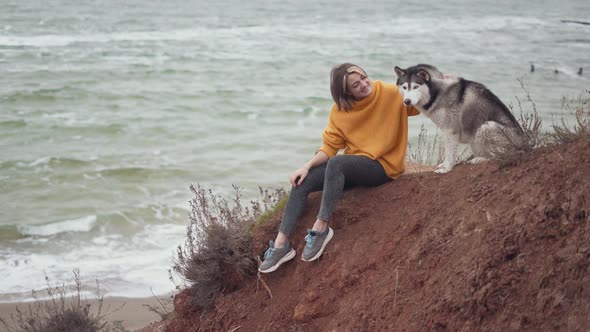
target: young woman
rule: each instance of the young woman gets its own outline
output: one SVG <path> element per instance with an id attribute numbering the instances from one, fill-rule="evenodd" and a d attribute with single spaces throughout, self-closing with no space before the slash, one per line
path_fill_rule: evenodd
<path id="1" fill-rule="evenodd" d="M 329 114 L 329 122 L 322 135 L 323 143 L 313 158 L 290 175 L 291 190 L 277 237 L 270 245 L 259 268 L 260 272 L 266 273 L 274 271 L 282 264 L 292 259 L 297 254 L 290 243 L 289 238 L 306 206 L 308 193 L 322 190 L 322 198 L 320 210 L 312 229 L 307 229 L 306 243 L 302 255 L 302 261 L 313 261 L 318 259 L 333 236 L 334 232 L 328 223 L 345 187 L 358 186 L 377 186 L 398 178 L 405 170 L 406 165 L 405 161 L 408 132 L 407 117 L 419 114 L 417 110 L 403 105 L 403 98 L 396 85 L 377 81 L 370 81 L 365 71 L 355 64 L 345 63 L 333 68 L 331 72 L 331 92 L 334 103 Z M 343 154 L 337 154 L 343 148 Z"/>

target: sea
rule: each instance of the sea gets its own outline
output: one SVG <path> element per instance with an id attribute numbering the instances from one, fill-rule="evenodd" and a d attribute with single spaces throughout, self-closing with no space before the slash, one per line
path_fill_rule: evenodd
<path id="1" fill-rule="evenodd" d="M 31 291 L 45 288 L 50 283 L 71 283 L 73 270 L 78 269 L 83 280 L 99 280 L 105 296 L 147 297 L 172 291 L 176 285 L 168 277 L 177 245 L 184 243 L 191 193 L 188 186 L 197 184 L 223 197 L 232 197 L 235 185 L 241 188 L 244 200 L 256 199 L 260 188 L 289 188 L 288 175 L 314 155 L 332 103 L 329 87 L 330 68 L 345 61 L 363 66 L 371 79 L 395 82 L 394 67 L 426 63 L 437 66 L 442 72 L 482 82 L 516 112 L 537 109 L 547 130 L 563 116 L 572 119 L 563 102 L 587 93 L 590 83 L 590 2 L 586 0 L 494 1 L 449 0 L 443 1 L 233 0 L 202 1 L 78 0 L 0 0 L 0 275 L 0 302 L 31 301 Z M 410 142 L 415 142 L 422 127 L 434 134 L 436 128 L 422 115 L 410 119 Z"/>

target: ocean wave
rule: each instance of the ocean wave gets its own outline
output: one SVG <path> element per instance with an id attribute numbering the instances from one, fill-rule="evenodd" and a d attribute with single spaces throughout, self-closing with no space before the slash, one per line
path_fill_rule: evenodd
<path id="1" fill-rule="evenodd" d="M 45 276 L 54 281 L 63 282 L 63 278 L 76 268 L 81 271 L 83 277 L 99 278 L 105 295 L 112 294 L 119 296 L 150 296 L 150 288 L 157 294 L 163 294 L 173 289 L 173 285 L 168 280 L 168 271 L 171 257 L 176 247 L 184 240 L 185 228 L 183 224 L 162 224 L 146 225 L 138 232 L 126 236 L 98 234 L 88 241 L 68 241 L 43 252 L 11 249 L 0 251 L 0 255 L 7 259 L 0 260 L 0 270 L 10 272 L 0 287 L 0 302 L 6 302 L 12 293 L 19 301 L 30 295 L 30 289 L 44 289 Z"/>
<path id="2" fill-rule="evenodd" d="M 294 31 L 290 25 L 278 25 L 273 23 L 264 25 L 221 27 L 200 27 L 189 29 L 183 29 L 167 31 L 146 31 L 67 35 L 50 34 L 46 35 L 27 36 L 5 35 L 0 37 L 0 47 L 61 47 L 76 44 L 94 44 L 116 42 L 177 41 L 187 41 L 191 40 L 200 41 L 204 38 L 213 34 L 219 39 L 228 38 L 233 38 L 244 35 L 251 38 L 256 35 L 264 37 L 275 36 L 280 37 L 285 35 L 306 37 L 315 36 L 322 37 L 328 34 L 340 34 L 344 28 L 325 29 L 324 24 L 305 24 Z M 485 17 L 446 18 L 444 23 L 445 29 L 450 30 L 464 31 L 468 29 L 476 31 L 501 29 L 506 27 L 527 28 L 548 24 L 544 20 L 534 18 L 507 16 L 489 16 Z M 403 17 L 392 18 L 395 29 L 395 34 L 415 33 L 420 30 L 437 31 L 440 27 L 440 17 L 424 17 L 420 20 Z M 372 29 L 379 33 L 383 32 L 383 25 L 375 25 Z M 428 19 L 434 21 L 428 23 Z"/>
<path id="3" fill-rule="evenodd" d="M 75 168 L 87 166 L 92 164 L 94 162 L 91 160 L 83 160 L 71 158 L 55 157 L 44 156 L 31 161 L 15 160 L 11 160 L 0 163 L 0 170 L 4 169 L 23 168 L 29 168 L 48 167 L 55 168 L 59 167 L 66 168 Z"/>
<path id="4" fill-rule="evenodd" d="M 75 232 L 89 232 L 95 227 L 97 220 L 96 215 L 90 215 L 76 219 L 60 221 L 41 225 L 17 225 L 16 227 L 19 233 L 25 236 L 41 236 L 46 237 L 62 233 Z"/>
<path id="5" fill-rule="evenodd" d="M 126 125 L 114 123 L 115 124 L 94 124 L 84 125 L 84 122 L 80 123 L 80 121 L 72 119 L 68 119 L 65 123 L 57 123 L 52 126 L 52 130 L 64 130 L 70 133 L 79 133 L 88 136 L 91 134 L 100 134 L 115 135 L 119 134 L 124 133 L 127 127 Z M 82 120 L 87 122 L 91 122 L 93 120 Z"/>
<path id="6" fill-rule="evenodd" d="M 26 126 L 26 121 L 22 120 L 8 120 L 6 121 L 0 121 L 0 128 L 9 129 L 15 129 L 22 128 Z"/>
<path id="7" fill-rule="evenodd" d="M 49 89 L 45 88 L 27 91 L 16 91 L 12 93 L 1 96 L 0 99 L 5 102 L 12 102 L 35 101 L 41 102 L 54 101 L 58 99 L 73 98 L 80 98 L 88 95 L 88 91 L 78 88 L 80 87 L 68 86 L 67 85 L 62 87 Z"/>
<path id="8" fill-rule="evenodd" d="M 69 241 L 73 241 L 83 239 L 89 236 L 93 237 L 95 241 L 104 241 L 104 239 L 117 239 L 130 236 L 145 231 L 145 227 L 155 226 L 170 222 L 183 224 L 186 218 L 188 204 L 181 205 L 180 201 L 186 202 L 186 198 L 172 200 L 172 204 L 159 203 L 155 204 L 139 204 L 125 209 L 109 211 L 98 215 L 88 215 L 76 218 L 62 220 L 41 224 L 10 224 L 0 225 L 0 242 L 17 240 L 22 243 L 44 243 L 50 238 L 68 233 L 81 233 L 72 237 L 68 237 Z M 179 197 L 180 191 L 173 191 L 161 197 L 165 200 Z"/>
<path id="9" fill-rule="evenodd" d="M 181 41 L 197 39 L 208 34 L 208 29 L 204 28 L 199 28 L 195 29 L 189 29 L 170 31 L 145 31 L 114 33 L 92 34 L 68 35 L 57 35 L 17 36 L 11 35 L 0 36 L 0 47 L 15 47 L 19 46 L 40 47 L 57 47 L 80 43 L 105 43 L 123 41 Z"/>
<path id="10" fill-rule="evenodd" d="M 22 238 L 26 236 L 19 232 L 16 225 L 0 225 L 0 242 L 7 240 L 17 240 Z"/>
<path id="11" fill-rule="evenodd" d="M 42 102 L 55 101 L 57 98 L 55 94 L 57 90 L 52 90 L 44 89 L 40 90 L 31 92 L 18 92 L 8 95 L 1 96 L 0 100 L 4 102 L 12 102 L 33 101 Z"/>
<path id="12" fill-rule="evenodd" d="M 138 167 L 121 167 L 104 169 L 97 171 L 98 175 L 104 177 L 132 178 L 144 178 L 156 176 L 160 176 L 165 177 L 169 175 L 173 175 L 178 176 L 190 174 L 188 170 L 178 169 L 154 168 L 136 166 Z"/>
<path id="13" fill-rule="evenodd" d="M 586 38 L 568 38 L 570 39 L 556 40 L 556 43 L 563 44 L 567 44 L 582 45 L 586 46 L 590 44 L 590 39 Z"/>

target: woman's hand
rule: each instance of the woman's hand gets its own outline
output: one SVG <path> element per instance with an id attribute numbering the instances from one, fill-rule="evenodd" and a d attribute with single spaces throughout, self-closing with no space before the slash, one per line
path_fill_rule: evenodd
<path id="1" fill-rule="evenodd" d="M 299 186 L 304 180 L 308 174 L 310 169 L 316 166 L 324 163 L 328 161 L 329 157 L 325 152 L 319 150 L 311 160 L 306 163 L 301 167 L 294 172 L 292 174 L 289 179 L 292 186 L 295 187 Z"/>
<path id="2" fill-rule="evenodd" d="M 308 174 L 309 170 L 308 168 L 304 166 L 294 171 L 290 177 L 290 182 L 293 187 L 296 187 L 300 185 Z"/>

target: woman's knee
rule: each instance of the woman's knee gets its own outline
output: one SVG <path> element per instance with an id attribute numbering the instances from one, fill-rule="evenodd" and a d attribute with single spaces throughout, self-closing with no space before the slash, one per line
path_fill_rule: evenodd
<path id="1" fill-rule="evenodd" d="M 337 155 L 335 156 L 330 158 L 327 163 L 327 170 L 336 170 L 341 169 L 344 164 L 350 159 L 350 156 L 344 155 Z"/>
<path id="2" fill-rule="evenodd" d="M 311 192 L 310 188 L 307 187 L 309 186 L 304 185 L 305 183 L 296 187 L 292 187 L 290 192 L 289 195 L 291 197 L 305 197 L 305 199 L 310 192 Z"/>

